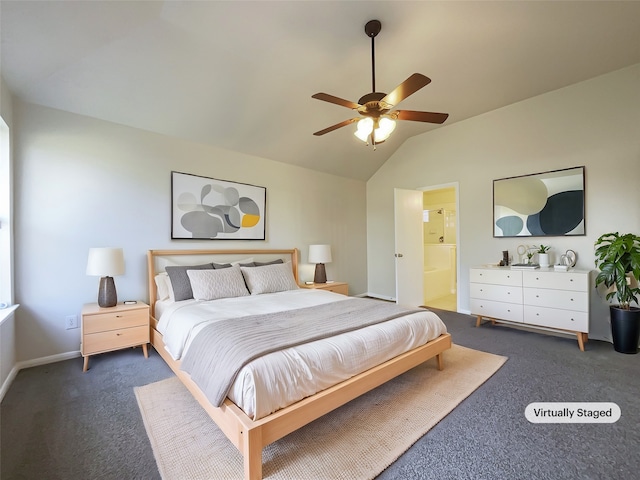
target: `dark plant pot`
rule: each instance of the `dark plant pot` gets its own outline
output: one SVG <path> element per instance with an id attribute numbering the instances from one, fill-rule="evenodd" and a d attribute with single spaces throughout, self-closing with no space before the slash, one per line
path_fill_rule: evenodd
<path id="1" fill-rule="evenodd" d="M 610 306 L 610 310 L 611 328 L 613 340 L 613 345 L 616 352 L 628 354 L 636 354 L 638 350 L 638 346 L 640 339 L 640 308 L 632 307 L 628 310 L 613 306 Z"/>

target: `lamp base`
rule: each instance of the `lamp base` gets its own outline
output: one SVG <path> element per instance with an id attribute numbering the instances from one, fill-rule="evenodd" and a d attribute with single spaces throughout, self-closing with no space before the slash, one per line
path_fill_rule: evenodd
<path id="1" fill-rule="evenodd" d="M 113 307 L 117 305 L 117 297 L 115 285 L 113 277 L 106 276 L 108 277 L 101 277 L 99 286 L 98 297 L 98 305 L 103 308 Z"/>
<path id="2" fill-rule="evenodd" d="M 320 264 L 316 264 L 315 271 L 314 279 L 314 283 L 326 283 L 327 281 L 325 267 L 326 266 L 322 263 L 318 263 Z"/>

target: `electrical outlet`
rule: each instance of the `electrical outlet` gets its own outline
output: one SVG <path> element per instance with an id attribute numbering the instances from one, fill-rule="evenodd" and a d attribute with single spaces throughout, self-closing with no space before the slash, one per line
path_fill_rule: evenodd
<path id="1" fill-rule="evenodd" d="M 68 329 L 73 329 L 78 328 L 78 319 L 77 315 L 69 315 L 65 317 L 65 327 L 68 331 Z"/>

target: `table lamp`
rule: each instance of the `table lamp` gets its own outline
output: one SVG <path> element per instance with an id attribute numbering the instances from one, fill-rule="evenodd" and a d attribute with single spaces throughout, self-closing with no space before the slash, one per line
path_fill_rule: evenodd
<path id="1" fill-rule="evenodd" d="M 326 283 L 327 281 L 325 267 L 324 263 L 330 263 L 332 260 L 330 245 L 310 245 L 309 248 L 309 258 L 308 256 L 309 263 L 315 263 L 316 265 L 315 270 L 314 283 Z"/>
<path id="2" fill-rule="evenodd" d="M 123 251 L 122 248 L 90 248 L 87 265 L 86 274 L 88 275 L 101 277 L 99 286 L 98 297 L 98 305 L 103 308 L 116 306 L 117 302 L 117 295 L 113 276 L 124 274 L 125 270 Z"/>

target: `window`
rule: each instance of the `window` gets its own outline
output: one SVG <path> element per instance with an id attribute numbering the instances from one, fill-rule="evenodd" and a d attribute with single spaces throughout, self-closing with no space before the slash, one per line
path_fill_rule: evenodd
<path id="1" fill-rule="evenodd" d="M 13 280 L 12 243 L 12 230 L 13 226 L 12 217 L 12 179 L 10 139 L 10 133 L 9 128 L 0 116 L 0 304 L 6 304 L 11 305 L 13 302 Z"/>

